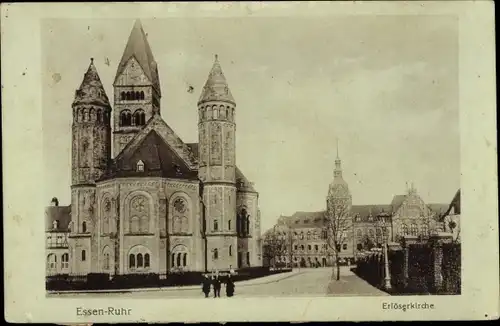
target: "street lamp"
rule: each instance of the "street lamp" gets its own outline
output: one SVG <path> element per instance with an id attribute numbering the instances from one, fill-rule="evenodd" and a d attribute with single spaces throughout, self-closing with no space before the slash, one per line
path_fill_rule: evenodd
<path id="1" fill-rule="evenodd" d="M 387 214 L 383 214 L 380 216 L 382 227 L 382 231 L 383 229 L 385 243 L 384 244 L 384 267 L 385 269 L 384 286 L 386 290 L 391 290 L 391 280 L 389 267 L 388 246 L 389 233 L 388 231 L 389 215 Z"/>

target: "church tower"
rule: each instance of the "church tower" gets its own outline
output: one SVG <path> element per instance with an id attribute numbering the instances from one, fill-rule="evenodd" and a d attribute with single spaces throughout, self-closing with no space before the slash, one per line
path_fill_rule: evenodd
<path id="1" fill-rule="evenodd" d="M 117 70 L 116 76 L 114 82 L 114 109 L 113 156 L 116 157 L 121 151 L 154 114 L 160 114 L 160 100 L 161 96 L 158 69 L 141 22 L 137 20 L 133 27 Z"/>
<path id="2" fill-rule="evenodd" d="M 111 128 L 110 124 L 111 106 L 92 59 L 90 65 L 78 90 L 76 90 L 73 104 L 72 145 L 72 208 L 71 235 L 69 240 L 70 250 L 71 271 L 77 273 L 90 272 L 94 267 L 95 261 L 91 261 L 91 253 L 95 248 L 95 238 L 91 235 L 95 222 L 95 183 L 104 173 L 111 158 Z"/>
<path id="3" fill-rule="evenodd" d="M 335 160 L 334 177 L 332 182 L 330 183 L 327 198 L 327 208 L 329 200 L 330 201 L 338 203 L 342 202 L 347 205 L 348 209 L 350 210 L 352 203 L 352 199 L 349 188 L 347 182 L 343 179 L 341 163 L 341 160 L 339 156 L 339 152 L 338 139 L 337 142 L 337 155 Z"/>
<path id="4" fill-rule="evenodd" d="M 235 167 L 235 101 L 230 91 L 217 56 L 198 101 L 199 119 L 199 178 L 204 184 L 203 199 L 207 208 L 206 214 L 207 218 L 208 254 L 208 268 L 222 269 L 227 268 L 231 265 L 235 268 L 237 263 L 236 202 Z"/>

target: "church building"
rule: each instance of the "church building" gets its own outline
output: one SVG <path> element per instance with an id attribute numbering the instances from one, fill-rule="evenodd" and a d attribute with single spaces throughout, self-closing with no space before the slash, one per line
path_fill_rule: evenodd
<path id="1" fill-rule="evenodd" d="M 69 274 L 108 273 L 112 275 L 138 273 L 166 273 L 180 271 L 218 271 L 254 266 L 262 266 L 258 193 L 236 165 L 236 104 L 227 83 L 217 56 L 198 101 L 198 143 L 184 143 L 161 115 L 161 90 L 157 64 L 140 21 L 135 21 L 114 79 L 113 108 L 101 82 L 93 58 L 74 97 L 72 129 L 72 168 L 71 205 L 51 207 L 46 210 L 46 232 L 50 233 L 52 228 L 57 227 L 57 234 L 66 232 L 66 247 L 56 252 L 66 256 L 65 271 Z M 55 266 L 57 272 L 62 258 L 51 256 L 46 258 L 48 271 Z"/>

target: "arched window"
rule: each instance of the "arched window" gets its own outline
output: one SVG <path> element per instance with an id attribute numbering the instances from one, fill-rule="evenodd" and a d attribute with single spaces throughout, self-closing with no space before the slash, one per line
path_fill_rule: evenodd
<path id="1" fill-rule="evenodd" d="M 140 126 L 145 125 L 145 114 L 143 110 L 141 109 L 139 109 L 134 112 L 134 121 L 135 125 Z"/>
<path id="2" fill-rule="evenodd" d="M 140 229 L 139 230 L 140 222 L 139 217 L 135 216 L 130 219 L 130 232 L 133 233 L 138 233 Z"/>
<path id="3" fill-rule="evenodd" d="M 86 252 L 87 251 L 83 250 L 81 252 L 81 260 L 84 261 L 86 260 Z"/>
<path id="4" fill-rule="evenodd" d="M 229 256 L 232 256 L 232 245 L 229 245 Z"/>
<path id="5" fill-rule="evenodd" d="M 57 260 L 57 256 L 54 254 L 49 254 L 47 257 L 47 268 L 52 270 L 55 269 L 56 269 Z"/>
<path id="6" fill-rule="evenodd" d="M 68 253 L 64 253 L 62 256 L 61 267 L 62 269 L 66 269 L 69 268 L 69 255 Z"/>
<path id="7" fill-rule="evenodd" d="M 213 119 L 218 119 L 218 112 L 219 114 L 218 109 L 215 105 L 211 108 L 213 109 L 212 113 L 213 111 Z"/>
<path id="8" fill-rule="evenodd" d="M 311 240 L 311 233 L 309 230 L 307 233 L 307 240 Z"/>
<path id="9" fill-rule="evenodd" d="M 174 247 L 172 251 L 172 267 L 176 268 L 183 267 L 187 266 L 187 247 L 183 245 L 179 245 L 175 247 Z"/>
<path id="10" fill-rule="evenodd" d="M 120 100 L 125 100 L 126 98 L 126 93 L 125 92 L 121 92 L 120 96 Z"/>
<path id="11" fill-rule="evenodd" d="M 376 231 L 376 236 L 377 238 L 381 238 L 382 236 L 382 230 L 379 228 L 377 228 Z"/>
<path id="12" fill-rule="evenodd" d="M 408 235 L 408 228 L 406 224 L 402 224 L 400 230 L 400 235 L 403 236 Z"/>
<path id="13" fill-rule="evenodd" d="M 137 267 L 139 268 L 143 267 L 143 256 L 140 252 L 138 255 L 137 253 Z"/>
<path id="14" fill-rule="evenodd" d="M 246 254 L 247 266 L 250 266 L 250 254 L 248 251 Z"/>
<path id="15" fill-rule="evenodd" d="M 147 252 L 144 256 L 144 267 L 146 268 L 150 267 L 150 256 Z"/>
<path id="16" fill-rule="evenodd" d="M 189 219 L 188 217 L 190 213 L 190 208 L 188 202 L 183 197 L 178 197 L 173 200 L 173 204 L 171 205 L 172 209 L 172 215 L 173 233 L 185 233 L 189 232 Z"/>
<path id="17" fill-rule="evenodd" d="M 143 195 L 136 195 L 130 200 L 129 211 L 129 216 L 131 216 L 129 228 L 130 228 L 130 232 L 135 233 L 140 232 L 145 233 L 149 232 L 149 222 L 150 214 L 149 216 L 150 204 L 148 199 Z"/>
<path id="18" fill-rule="evenodd" d="M 418 232 L 418 228 L 416 224 L 412 223 L 410 226 L 410 234 L 413 236 L 417 236 Z"/>
<path id="19" fill-rule="evenodd" d="M 140 99 L 143 100 L 144 100 L 145 96 L 144 92 L 142 90 L 140 93 Z"/>
<path id="20" fill-rule="evenodd" d="M 86 223 L 84 220 L 82 223 L 82 233 L 86 233 L 87 232 L 87 228 Z"/>
<path id="21" fill-rule="evenodd" d="M 218 250 L 216 247 L 213 251 L 213 259 L 216 260 L 218 259 Z"/>
<path id="22" fill-rule="evenodd" d="M 99 110 L 97 110 L 96 117 L 97 122 L 102 122 L 102 112 L 99 108 Z"/>
<path id="23" fill-rule="evenodd" d="M 123 126 L 131 126 L 132 119 L 131 114 L 129 110 L 125 110 L 120 113 L 120 125 Z"/>
<path id="24" fill-rule="evenodd" d="M 374 237 L 374 230 L 373 229 L 369 229 L 369 237 L 372 238 Z"/>
<path id="25" fill-rule="evenodd" d="M 229 115 L 229 111 L 230 113 L 229 107 L 226 107 L 226 111 L 225 109 L 226 113 L 226 117 L 229 121 L 230 116 Z"/>
<path id="26" fill-rule="evenodd" d="M 103 268 L 105 270 L 109 270 L 110 266 L 110 254 L 106 252 L 105 254 L 104 252 Z"/>
<path id="27" fill-rule="evenodd" d="M 130 100 L 135 100 L 136 98 L 135 94 L 136 95 L 137 94 L 133 91 L 131 92 L 130 93 Z"/>
<path id="28" fill-rule="evenodd" d="M 142 233 L 148 233 L 149 231 L 149 217 L 144 215 L 140 218 L 139 227 L 139 231 Z"/>
<path id="29" fill-rule="evenodd" d="M 213 224 L 213 229 L 214 231 L 218 231 L 218 220 L 214 219 Z"/>
<path id="30" fill-rule="evenodd" d="M 304 245 L 301 245 L 301 250 L 304 251 L 305 247 Z"/>
<path id="31" fill-rule="evenodd" d="M 302 231 L 300 234 L 300 239 L 303 240 L 304 238 L 304 234 Z"/>
<path id="32" fill-rule="evenodd" d="M 231 220 L 228 220 L 228 230 L 231 230 Z"/>
<path id="33" fill-rule="evenodd" d="M 421 235 L 425 237 L 426 236 L 428 236 L 429 230 L 428 226 L 425 224 L 424 223 L 421 227 Z"/>
<path id="34" fill-rule="evenodd" d="M 135 268 L 136 264 L 135 263 L 135 256 L 134 254 L 130 254 L 129 257 L 129 268 Z"/>
<path id="35" fill-rule="evenodd" d="M 95 113 L 96 115 L 95 110 L 94 108 L 91 108 L 89 112 L 89 121 L 95 121 L 96 118 Z"/>
<path id="36" fill-rule="evenodd" d="M 140 95 L 141 96 L 139 91 L 138 90 L 135 94 L 135 98 L 136 100 L 140 100 L 141 99 Z"/>

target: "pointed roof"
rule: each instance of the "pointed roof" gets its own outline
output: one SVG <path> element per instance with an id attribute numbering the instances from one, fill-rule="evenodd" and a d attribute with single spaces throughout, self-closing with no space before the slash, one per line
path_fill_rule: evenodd
<path id="1" fill-rule="evenodd" d="M 192 170 L 181 156 L 159 135 L 154 128 L 139 142 L 138 146 L 124 152 L 116 160 L 111 172 L 112 177 L 161 177 L 183 179 L 194 180 L 198 180 L 197 172 Z M 137 171 L 137 164 L 143 165 L 143 171 Z"/>
<path id="2" fill-rule="evenodd" d="M 109 100 L 107 96 L 95 66 L 94 67 L 93 58 L 91 58 L 91 62 L 80 86 L 76 91 L 74 100 L 73 105 L 78 105 L 82 104 L 87 105 L 91 105 L 110 106 Z"/>
<path id="3" fill-rule="evenodd" d="M 149 44 L 141 23 L 139 19 L 137 19 L 132 29 L 126 46 L 116 73 L 115 83 L 120 75 L 122 74 L 130 58 L 134 57 L 141 67 L 145 74 L 160 95 L 160 91 L 159 78 L 157 64 L 154 58 Z"/>
<path id="4" fill-rule="evenodd" d="M 218 59 L 218 55 L 215 55 L 215 60 L 206 82 L 199 99 L 198 104 L 209 101 L 222 101 L 229 102 L 235 105 L 235 101 L 230 91 L 225 77 Z"/>

